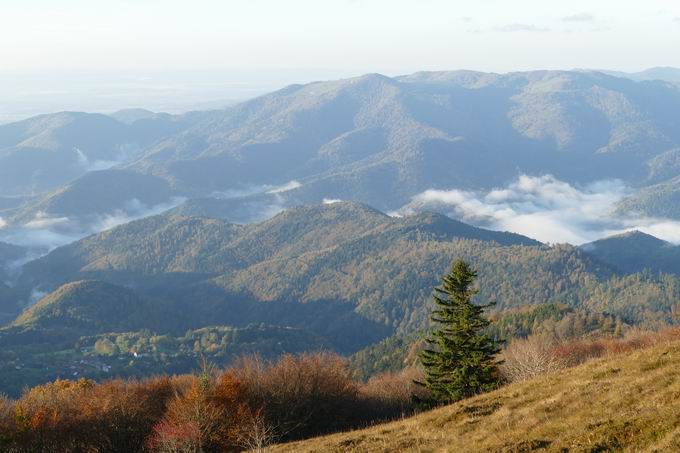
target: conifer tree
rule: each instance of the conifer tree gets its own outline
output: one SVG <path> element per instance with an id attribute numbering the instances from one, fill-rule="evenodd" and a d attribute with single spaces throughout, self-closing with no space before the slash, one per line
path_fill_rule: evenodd
<path id="1" fill-rule="evenodd" d="M 421 384 L 430 390 L 434 401 L 438 403 L 446 403 L 456 401 L 494 388 L 497 383 L 497 367 L 499 363 L 494 356 L 500 351 L 499 343 L 483 332 L 490 322 L 483 316 L 483 310 L 491 305 L 474 305 L 470 299 L 478 292 L 473 286 L 478 273 L 462 260 L 458 260 L 453 263 L 451 271 L 443 277 L 442 285 L 434 289 L 433 297 L 436 307 L 430 319 L 439 326 L 427 340 L 428 347 L 419 353 L 419 358 L 425 370 L 425 379 Z"/>

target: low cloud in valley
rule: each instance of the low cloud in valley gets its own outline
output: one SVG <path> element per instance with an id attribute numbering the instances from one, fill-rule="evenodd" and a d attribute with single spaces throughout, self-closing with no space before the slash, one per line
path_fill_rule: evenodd
<path id="1" fill-rule="evenodd" d="M 92 215 L 81 218 L 74 218 L 63 216 L 51 216 L 43 212 L 39 212 L 29 221 L 21 225 L 8 226 L 6 222 L 0 223 L 0 240 L 31 249 L 29 258 L 33 259 L 39 255 L 82 238 L 140 218 L 159 214 L 180 204 L 187 199 L 181 197 L 174 197 L 166 202 L 152 206 L 147 206 L 136 199 L 129 200 L 122 208 L 103 215 Z"/>
<path id="2" fill-rule="evenodd" d="M 618 217 L 612 215 L 617 203 L 633 193 L 620 181 L 614 180 L 602 181 L 581 187 L 576 187 L 548 175 L 539 177 L 523 175 L 506 187 L 484 192 L 477 192 L 457 190 L 428 190 L 414 197 L 411 203 L 397 212 L 402 215 L 416 211 L 433 210 L 446 213 L 460 220 L 492 229 L 516 232 L 547 243 L 569 243 L 578 245 L 618 233 L 636 229 L 674 243 L 680 243 L 680 222 L 671 220 L 640 217 Z"/>

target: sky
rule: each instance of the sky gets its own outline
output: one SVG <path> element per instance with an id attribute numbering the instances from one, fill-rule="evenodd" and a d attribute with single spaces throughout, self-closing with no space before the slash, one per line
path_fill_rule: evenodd
<path id="1" fill-rule="evenodd" d="M 499 72 L 539 69 L 595 68 L 636 71 L 655 66 L 680 66 L 680 3 L 676 0 L 600 0 L 596 1 L 508 0 L 29 0 L 2 0 L 0 8 L 0 104 L 7 104 L 0 116 L 23 109 L 22 115 L 39 108 L 76 107 L 83 104 L 91 110 L 105 110 L 121 105 L 140 106 L 142 94 L 151 108 L 181 110 L 190 107 L 220 106 L 292 83 L 335 78 L 374 72 L 395 75 L 424 70 L 470 69 Z"/>

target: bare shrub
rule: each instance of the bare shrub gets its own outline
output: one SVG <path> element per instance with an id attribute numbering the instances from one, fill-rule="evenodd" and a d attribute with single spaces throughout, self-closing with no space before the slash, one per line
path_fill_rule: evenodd
<path id="1" fill-rule="evenodd" d="M 240 419 L 240 425 L 236 440 L 237 445 L 245 449 L 250 452 L 260 453 L 266 451 L 268 447 L 276 442 L 278 438 L 278 434 L 276 428 L 268 424 L 261 412 L 256 413 Z"/>
<path id="2" fill-rule="evenodd" d="M 555 351 L 555 342 L 549 337 L 545 335 L 534 335 L 524 339 L 513 340 L 503 353 L 503 362 L 500 367 L 501 373 L 505 379 L 512 382 L 517 381 L 523 381 L 539 375 L 557 371 L 567 366 L 567 360 Z"/>

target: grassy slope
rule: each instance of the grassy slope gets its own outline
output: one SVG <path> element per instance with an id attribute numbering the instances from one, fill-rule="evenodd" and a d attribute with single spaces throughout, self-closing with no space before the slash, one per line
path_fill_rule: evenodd
<path id="1" fill-rule="evenodd" d="M 680 393 L 680 342 L 671 342 L 630 353 L 596 360 L 558 374 L 548 375 L 522 383 L 516 383 L 484 395 L 406 419 L 353 432 L 343 433 L 291 444 L 277 446 L 274 451 L 342 452 L 433 451 L 469 452 L 480 451 L 518 452 L 523 451 L 680 451 L 680 407 L 677 403 Z"/>

